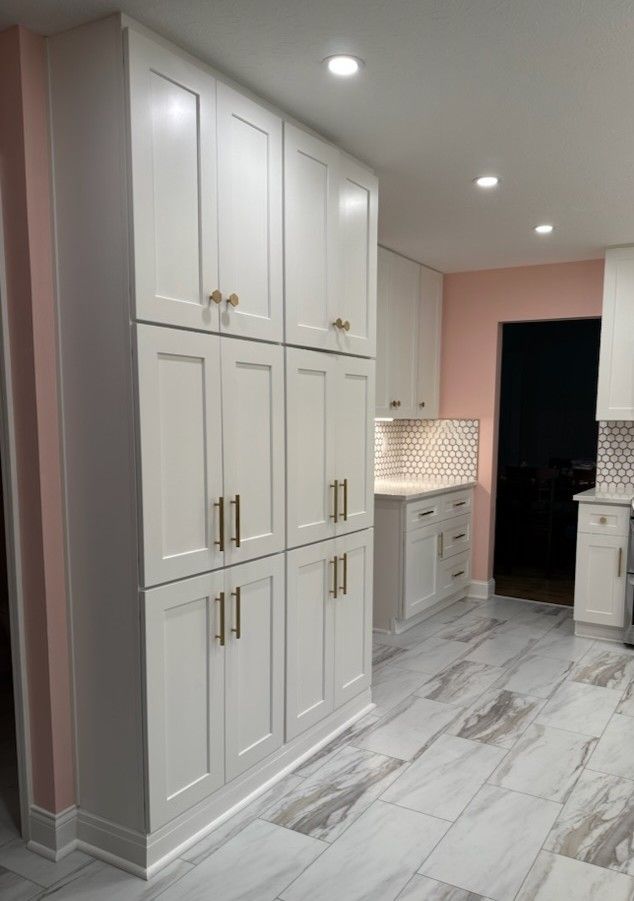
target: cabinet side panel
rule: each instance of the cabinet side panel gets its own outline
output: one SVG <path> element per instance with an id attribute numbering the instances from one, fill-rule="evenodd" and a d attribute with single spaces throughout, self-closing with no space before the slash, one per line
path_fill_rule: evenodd
<path id="1" fill-rule="evenodd" d="M 71 603 L 79 805 L 87 811 L 131 829 L 144 829 L 142 715 L 137 555 L 136 495 L 130 334 L 123 61 L 119 16 L 115 16 L 52 38 L 49 45 L 62 400 L 68 560 Z"/>
<path id="2" fill-rule="evenodd" d="M 392 504 L 385 505 L 375 499 L 374 540 L 374 570 L 373 585 L 374 591 L 373 614 L 373 625 L 376 630 L 389 631 L 393 628 L 393 620 L 402 616 L 402 598 L 403 534 L 401 518 L 402 514 L 401 506 Z"/>

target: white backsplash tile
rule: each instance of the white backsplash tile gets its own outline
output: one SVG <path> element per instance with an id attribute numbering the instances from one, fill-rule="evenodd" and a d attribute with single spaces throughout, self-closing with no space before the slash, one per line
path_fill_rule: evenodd
<path id="1" fill-rule="evenodd" d="M 634 421 L 601 421 L 599 425 L 596 484 L 599 491 L 607 493 L 624 493 L 628 494 L 634 492 Z"/>
<path id="2" fill-rule="evenodd" d="M 392 422 L 375 421 L 375 478 L 382 479 L 401 477 L 411 479 L 427 479 L 431 478 L 477 480 L 478 456 L 479 420 L 396 420 Z"/>

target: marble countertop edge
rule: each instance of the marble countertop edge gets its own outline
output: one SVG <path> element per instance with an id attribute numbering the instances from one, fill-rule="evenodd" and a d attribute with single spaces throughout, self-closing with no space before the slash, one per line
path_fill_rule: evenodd
<path id="1" fill-rule="evenodd" d="M 422 480 L 390 478 L 392 479 L 375 479 L 374 491 L 375 497 L 384 497 L 396 500 L 412 500 L 429 497 L 444 493 L 473 488 L 477 483 L 472 480 Z"/>

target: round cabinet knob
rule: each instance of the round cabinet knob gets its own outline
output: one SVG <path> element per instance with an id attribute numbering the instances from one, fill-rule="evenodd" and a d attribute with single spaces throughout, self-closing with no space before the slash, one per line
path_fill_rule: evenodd
<path id="1" fill-rule="evenodd" d="M 350 322 L 347 320 L 346 319 L 343 323 L 342 327 L 346 332 L 350 330 Z"/>
<path id="2" fill-rule="evenodd" d="M 227 303 L 233 306 L 233 307 L 237 307 L 239 303 L 239 298 L 237 294 L 233 293 L 227 298 Z"/>
<path id="3" fill-rule="evenodd" d="M 392 402 L 391 400 L 390 406 L 396 408 L 401 406 L 401 404 L 400 400 L 393 400 Z"/>
<path id="4" fill-rule="evenodd" d="M 419 403 L 419 407 L 424 408 L 425 406 L 425 401 L 423 401 Z"/>
<path id="5" fill-rule="evenodd" d="M 341 317 L 338 317 L 333 323 L 334 326 L 342 330 L 349 331 L 350 329 L 350 322 L 347 320 L 344 321 Z"/>
<path id="6" fill-rule="evenodd" d="M 604 525 L 605 524 L 607 523 L 607 517 L 605 516 L 600 516 L 599 520 L 600 524 Z"/>
<path id="7" fill-rule="evenodd" d="M 215 289 L 209 296 L 209 300 L 217 304 L 221 302 L 222 298 L 222 294 L 219 289 Z"/>

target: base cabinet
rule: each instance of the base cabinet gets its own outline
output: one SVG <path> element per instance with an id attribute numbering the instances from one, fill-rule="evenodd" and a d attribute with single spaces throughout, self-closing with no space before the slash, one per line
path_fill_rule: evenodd
<path id="1" fill-rule="evenodd" d="M 574 617 L 576 621 L 614 627 L 621 630 L 625 625 L 625 613 L 627 537 L 623 536 L 602 535 L 578 532 L 575 586 Z"/>

